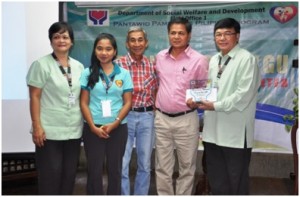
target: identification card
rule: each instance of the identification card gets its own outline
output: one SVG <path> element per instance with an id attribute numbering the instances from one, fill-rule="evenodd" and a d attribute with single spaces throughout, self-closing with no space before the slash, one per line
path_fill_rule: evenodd
<path id="1" fill-rule="evenodd" d="M 75 96 L 73 93 L 69 93 L 68 99 L 69 105 L 70 106 L 75 105 L 75 99 L 76 101 Z"/>
<path id="2" fill-rule="evenodd" d="M 102 113 L 103 117 L 110 117 L 112 116 L 111 105 L 111 100 L 103 100 L 105 101 L 101 101 L 102 109 L 103 110 Z"/>
<path id="3" fill-rule="evenodd" d="M 212 102 L 217 101 L 217 88 L 199 88 L 197 89 L 187 89 L 186 92 L 186 100 L 189 100 L 187 99 L 192 98 L 194 102 L 201 102 L 201 100 L 205 100 L 212 101 Z"/>

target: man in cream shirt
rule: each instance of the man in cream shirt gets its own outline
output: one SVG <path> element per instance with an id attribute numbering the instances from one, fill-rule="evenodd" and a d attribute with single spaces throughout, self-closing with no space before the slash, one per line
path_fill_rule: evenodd
<path id="1" fill-rule="evenodd" d="M 255 56 L 239 46 L 240 30 L 240 24 L 235 20 L 231 18 L 225 18 L 216 23 L 214 29 L 214 37 L 216 45 L 220 52 L 211 58 L 209 66 L 209 77 L 212 81 L 212 86 L 217 88 L 217 102 L 205 101 L 201 101 L 199 105 L 189 99 L 187 103 L 192 108 L 196 106 L 200 109 L 205 110 L 204 117 L 203 139 L 206 159 L 207 173 L 212 194 L 215 195 L 245 195 L 249 194 L 249 167 L 254 137 L 254 126 L 257 96 L 260 81 L 260 77 L 258 65 Z"/>

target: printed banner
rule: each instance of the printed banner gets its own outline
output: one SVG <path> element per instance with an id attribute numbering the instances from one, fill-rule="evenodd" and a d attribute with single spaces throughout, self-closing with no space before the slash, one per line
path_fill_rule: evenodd
<path id="1" fill-rule="evenodd" d="M 214 24 L 221 18 L 232 17 L 239 21 L 241 26 L 240 46 L 250 51 L 257 57 L 262 77 L 256 116 L 255 146 L 256 150 L 282 152 L 291 152 L 290 133 L 285 131 L 284 124 L 294 124 L 290 122 L 285 122 L 282 117 L 287 114 L 292 114 L 293 105 L 292 101 L 295 96 L 293 89 L 298 86 L 298 69 L 292 66 L 298 64 L 298 20 L 298 2 L 281 2 L 217 3 L 211 3 L 205 2 L 189 4 L 180 3 L 165 5 L 136 5 L 104 7 L 96 2 L 67 2 L 64 15 L 75 31 L 75 44 L 70 55 L 79 60 L 87 67 L 89 66 L 90 58 L 94 40 L 99 33 L 106 32 L 113 34 L 117 38 L 118 50 L 118 55 L 125 55 L 127 51 L 125 45 L 127 29 L 131 26 L 141 26 L 148 32 L 149 46 L 145 54 L 152 60 L 159 51 L 169 47 L 167 31 L 167 24 L 172 17 L 182 16 L 187 18 L 193 23 L 192 36 L 190 43 L 192 47 L 209 58 L 217 52 L 214 42 L 213 33 Z"/>

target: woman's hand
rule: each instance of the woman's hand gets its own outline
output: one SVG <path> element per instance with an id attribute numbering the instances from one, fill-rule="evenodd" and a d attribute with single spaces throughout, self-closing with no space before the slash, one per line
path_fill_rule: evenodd
<path id="1" fill-rule="evenodd" d="M 46 141 L 46 135 L 42 127 L 40 126 L 36 127 L 38 128 L 33 129 L 32 134 L 32 139 L 34 144 L 39 147 L 43 147 L 44 145 L 44 141 Z"/>
<path id="2" fill-rule="evenodd" d="M 29 86 L 30 102 L 30 111 L 32 122 L 32 138 L 33 142 L 36 146 L 40 147 L 44 146 L 44 141 L 46 141 L 46 135 L 44 130 L 42 127 L 40 119 L 40 103 L 42 91 L 42 89 L 33 86 Z"/>
<path id="3" fill-rule="evenodd" d="M 116 129 L 119 125 L 121 123 L 119 122 L 121 121 L 117 120 L 113 122 L 103 126 L 103 128 L 108 135 L 112 132 L 112 130 Z"/>
<path id="4" fill-rule="evenodd" d="M 108 133 L 105 131 L 104 126 L 99 127 L 93 126 L 95 127 L 91 128 L 91 131 L 97 135 L 98 137 L 106 139 L 110 137 Z"/>

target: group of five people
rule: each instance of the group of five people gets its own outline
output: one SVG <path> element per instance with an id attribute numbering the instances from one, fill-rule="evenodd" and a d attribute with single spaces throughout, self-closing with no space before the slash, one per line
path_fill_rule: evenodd
<path id="1" fill-rule="evenodd" d="M 209 60 L 191 47 L 189 43 L 192 35 L 192 25 L 186 18 L 178 17 L 171 19 L 167 27 L 170 47 L 159 52 L 153 64 L 144 54 L 149 44 L 146 31 L 140 27 L 129 27 L 126 40 L 127 54 L 118 58 L 117 42 L 112 34 L 100 33 L 94 41 L 89 67 L 85 68 L 82 64 L 69 56 L 69 52 L 74 42 L 73 29 L 66 22 L 56 22 L 49 29 L 49 37 L 53 52 L 33 62 L 27 74 L 27 82 L 30 94 L 30 108 L 32 123 L 32 136 L 36 149 L 36 161 L 38 173 L 39 194 L 72 194 L 75 180 L 82 138 L 87 161 L 87 194 L 104 194 L 103 181 L 104 170 L 107 169 L 108 184 L 106 195 L 147 195 L 150 187 L 151 167 L 151 158 L 153 147 L 155 147 L 155 162 L 156 186 L 158 195 L 191 195 L 193 187 L 199 139 L 199 117 L 196 109 L 205 110 L 204 119 L 203 139 L 206 157 L 208 178 L 212 194 L 249 194 L 249 166 L 253 141 L 255 108 L 259 83 L 259 70 L 255 57 L 247 51 L 239 47 L 240 25 L 235 19 L 229 18 L 222 19 L 214 25 L 214 39 L 219 52 Z M 213 102 L 204 100 L 199 103 L 190 99 L 186 100 L 186 90 L 191 87 L 191 81 L 204 81 L 209 80 L 217 90 L 217 101 Z M 131 191 L 129 171 L 132 152 L 134 145 L 137 155 L 137 169 L 134 185 L 134 191 Z M 175 163 L 174 148 L 177 154 L 179 175 L 174 188 L 173 181 L 173 174 Z"/>

